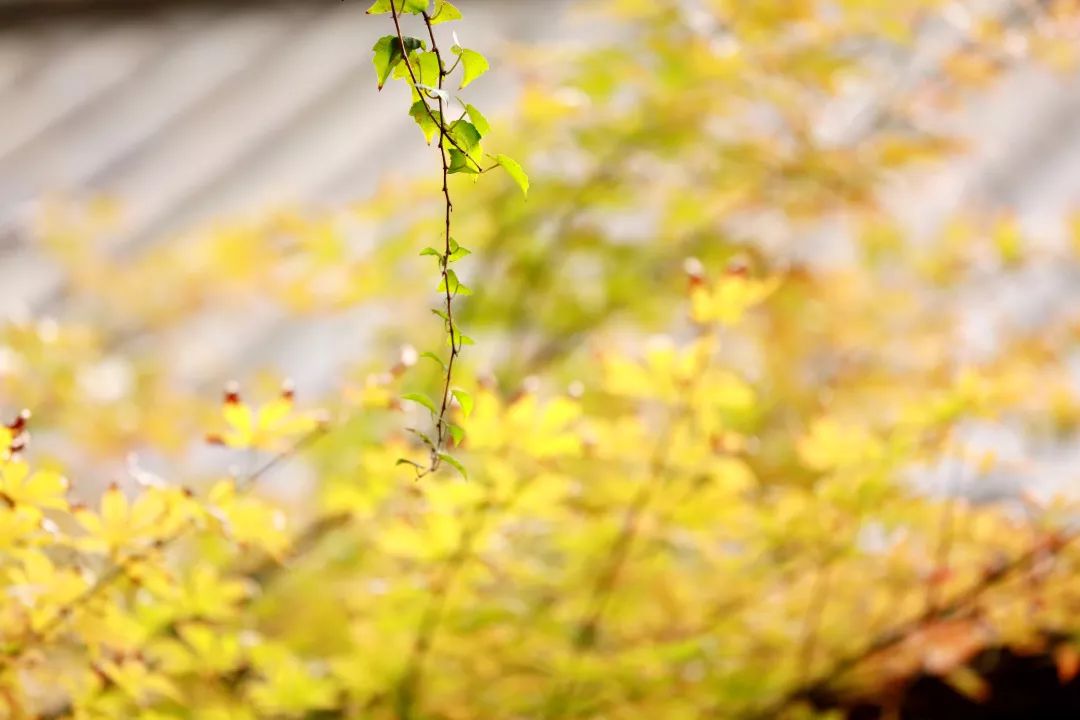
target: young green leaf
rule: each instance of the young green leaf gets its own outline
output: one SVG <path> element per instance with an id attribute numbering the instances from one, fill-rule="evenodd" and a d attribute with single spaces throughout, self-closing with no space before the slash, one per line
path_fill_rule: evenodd
<path id="1" fill-rule="evenodd" d="M 452 456 L 446 453 L 439 453 L 438 457 L 458 471 L 464 479 L 468 480 L 468 474 L 463 464 L 458 460 Z"/>
<path id="2" fill-rule="evenodd" d="M 434 12 L 431 15 L 431 24 L 437 24 L 462 19 L 460 11 L 452 4 L 446 0 L 435 0 Z"/>
<path id="3" fill-rule="evenodd" d="M 429 359 L 438 364 L 442 369 L 446 370 L 446 365 L 444 361 L 438 356 L 434 353 L 429 351 L 425 351 L 427 352 L 421 353 L 420 357 Z"/>
<path id="4" fill-rule="evenodd" d="M 428 9 L 429 0 L 375 0 L 366 12 L 369 14 L 380 14 L 392 12 L 391 1 L 393 1 L 393 7 L 397 9 L 399 13 L 421 14 Z"/>
<path id="5" fill-rule="evenodd" d="M 422 100 L 417 100 L 410 108 L 410 115 L 417 123 L 425 137 L 426 142 L 430 144 L 435 135 L 439 132 L 438 122 L 442 120 L 439 112 L 426 107 L 426 103 Z"/>
<path id="6" fill-rule="evenodd" d="M 452 123 L 449 128 L 450 135 L 462 150 L 470 152 L 478 147 L 481 139 L 481 134 L 473 124 L 464 120 L 459 120 Z"/>
<path id="7" fill-rule="evenodd" d="M 447 270 L 437 289 L 441 292 L 449 291 L 452 295 L 472 295 L 472 290 L 467 286 L 460 282 L 454 270 Z"/>
<path id="8" fill-rule="evenodd" d="M 460 445 L 465 435 L 465 432 L 463 428 L 453 423 L 448 423 L 447 426 L 455 445 Z"/>
<path id="9" fill-rule="evenodd" d="M 528 176 L 520 164 L 512 158 L 506 155 L 500 154 L 495 156 L 496 162 L 507 171 L 507 172 L 519 187 L 527 198 L 529 187 L 529 180 Z"/>
<path id="10" fill-rule="evenodd" d="M 387 35 L 379 39 L 373 47 L 374 54 L 373 62 L 378 78 L 378 88 L 381 90 L 390 74 L 404 58 L 402 51 L 402 42 L 395 35 Z M 423 41 L 407 36 L 404 40 L 405 49 L 410 53 L 416 49 L 425 47 Z"/>
<path id="11" fill-rule="evenodd" d="M 438 250 L 432 247 L 427 247 L 420 252 L 420 256 L 435 256 L 441 258 L 443 254 Z"/>
<path id="12" fill-rule="evenodd" d="M 479 170 L 477 169 L 476 164 L 463 153 L 455 148 L 449 148 L 450 163 L 448 170 L 449 174 L 465 173 L 468 174 L 478 174 Z"/>
<path id="13" fill-rule="evenodd" d="M 489 134 L 491 129 L 490 125 L 486 119 L 475 106 L 466 103 L 465 107 L 468 115 L 475 128 L 481 136 Z"/>
<path id="14" fill-rule="evenodd" d="M 459 55 L 463 69 L 463 75 L 461 84 L 459 90 L 464 88 L 488 70 L 490 66 L 486 58 L 480 53 L 473 50 L 462 48 L 458 46 L 454 46 L 453 51 Z"/>
<path id="15" fill-rule="evenodd" d="M 455 347 L 460 347 L 466 345 L 473 345 L 474 343 L 473 339 L 461 333 L 456 326 L 450 329 L 450 333 L 447 339 L 448 344 L 451 344 Z"/>
<path id="16" fill-rule="evenodd" d="M 433 414 L 438 413 L 438 409 L 433 400 L 423 393 L 415 392 L 402 395 L 402 399 L 414 402 L 419 404 L 430 410 Z"/>
<path id="17" fill-rule="evenodd" d="M 434 449 L 435 445 L 433 440 L 426 434 L 422 432 L 415 428 L 406 428 L 407 431 L 412 433 L 419 437 L 424 444 Z"/>
<path id="18" fill-rule="evenodd" d="M 473 408 L 473 398 L 469 393 L 461 389 L 454 389 L 452 392 L 453 397 L 457 400 L 465 417 L 469 417 Z"/>
<path id="19" fill-rule="evenodd" d="M 448 257 L 448 262 L 455 262 L 471 254 L 471 251 L 463 247 L 459 246 L 453 249 Z"/>
<path id="20" fill-rule="evenodd" d="M 434 51 L 429 51 L 418 54 L 415 70 L 418 82 L 430 86 L 433 91 L 438 84 L 441 70 L 437 55 Z"/>

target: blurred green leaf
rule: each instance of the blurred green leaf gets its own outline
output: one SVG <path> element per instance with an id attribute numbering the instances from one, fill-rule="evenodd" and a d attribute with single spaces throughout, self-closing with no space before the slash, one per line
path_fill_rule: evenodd
<path id="1" fill-rule="evenodd" d="M 438 413 L 438 409 L 433 400 L 424 393 L 416 392 L 411 392 L 401 396 L 403 400 L 411 401 L 419 404 L 430 410 L 433 414 Z"/>

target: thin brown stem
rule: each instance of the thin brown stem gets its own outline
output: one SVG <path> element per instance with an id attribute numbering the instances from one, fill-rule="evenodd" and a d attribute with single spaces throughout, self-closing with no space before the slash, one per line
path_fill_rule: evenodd
<path id="1" fill-rule="evenodd" d="M 586 611 L 577 623 L 573 635 L 573 652 L 575 660 L 599 642 L 603 620 L 611 600 L 617 589 L 633 548 L 639 537 L 646 512 L 663 485 L 662 479 L 668 464 L 668 455 L 675 427 L 690 409 L 684 404 L 672 413 L 657 441 L 645 480 L 632 499 L 617 535 L 590 592 Z M 546 715 L 551 720 L 571 712 L 578 690 L 578 683 L 572 679 L 564 688 L 553 696 Z"/>
<path id="2" fill-rule="evenodd" d="M 471 556 L 477 536 L 482 532 L 492 505 L 490 496 L 476 507 L 470 522 L 463 531 L 457 546 L 436 580 L 431 596 L 422 616 L 395 695 L 396 713 L 399 720 L 413 719 L 419 699 L 426 658 L 430 652 L 437 629 L 441 625 L 454 583 Z"/>
<path id="3" fill-rule="evenodd" d="M 962 466 L 960 458 L 954 453 L 946 457 L 953 462 L 952 468 L 947 468 L 944 479 L 944 495 L 938 534 L 938 541 L 933 560 L 934 565 L 927 583 L 926 611 L 932 614 L 940 600 L 940 591 L 948 577 L 954 533 L 957 498 L 954 497 L 956 480 Z"/>
<path id="4" fill-rule="evenodd" d="M 821 623 L 828 597 L 830 581 L 830 567 L 828 559 L 823 559 L 814 577 L 810 600 L 808 604 L 802 634 L 802 640 L 796 658 L 798 665 L 796 672 L 801 681 L 806 679 L 810 674 L 816 654 L 816 648 L 820 632 Z"/>
<path id="5" fill-rule="evenodd" d="M 1049 550 L 1044 542 L 1039 542 L 1011 561 L 991 571 L 949 601 L 906 621 L 878 635 L 860 649 L 838 659 L 825 671 L 811 680 L 798 684 L 764 707 L 738 716 L 744 720 L 769 720 L 776 717 L 786 708 L 798 702 L 808 700 L 825 691 L 835 682 L 870 658 L 898 646 L 928 623 L 958 615 L 967 609 L 987 592 L 1026 569 L 1049 552 L 1056 554 L 1075 541 L 1079 535 L 1075 532 L 1058 536 Z"/>
<path id="6" fill-rule="evenodd" d="M 408 55 L 397 9 L 391 2 L 391 12 L 397 37 L 402 49 L 406 66 L 413 88 L 420 97 L 426 111 L 439 130 L 438 148 L 441 166 L 441 189 L 444 200 L 443 250 L 440 260 L 440 272 L 443 290 L 443 311 L 446 330 L 450 341 L 450 354 L 445 366 L 441 395 L 434 418 L 435 438 L 430 444 L 430 459 L 427 467 L 417 467 L 416 478 L 419 479 L 438 470 L 442 461 L 442 452 L 449 434 L 449 422 L 447 418 L 450 411 L 455 363 L 463 347 L 461 335 L 454 316 L 454 299 L 457 289 L 452 287 L 449 265 L 452 252 L 452 220 L 453 204 L 448 185 L 450 166 L 448 159 L 448 143 L 463 153 L 467 160 L 471 160 L 470 156 L 454 139 L 444 122 L 446 108 L 442 91 L 445 79 L 451 71 L 444 66 L 440 49 L 434 33 L 431 17 L 425 12 L 423 17 L 439 70 L 435 97 L 438 113 L 438 120 L 424 97 Z"/>

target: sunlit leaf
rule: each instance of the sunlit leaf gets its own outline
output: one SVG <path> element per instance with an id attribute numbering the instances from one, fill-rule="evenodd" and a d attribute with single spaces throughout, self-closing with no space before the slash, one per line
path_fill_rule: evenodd
<path id="1" fill-rule="evenodd" d="M 462 89 L 468 85 L 474 80 L 489 70 L 489 64 L 486 58 L 480 53 L 473 50 L 462 48 L 458 46 L 454 46 L 453 51 L 460 56 L 463 71 L 463 75 L 460 87 Z"/>
<path id="2" fill-rule="evenodd" d="M 527 196 L 529 188 L 529 178 L 519 163 L 507 155 L 500 154 L 495 156 L 496 161 L 511 177 L 521 190 L 523 195 Z"/>
<path id="3" fill-rule="evenodd" d="M 413 392 L 402 395 L 402 399 L 417 403 L 428 409 L 433 414 L 438 412 L 438 408 L 433 400 L 424 393 L 416 392 Z"/>

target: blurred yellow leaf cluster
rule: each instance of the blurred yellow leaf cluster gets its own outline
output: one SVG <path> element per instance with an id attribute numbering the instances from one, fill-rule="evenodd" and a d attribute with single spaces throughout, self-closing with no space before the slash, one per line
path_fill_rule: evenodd
<path id="1" fill-rule="evenodd" d="M 274 210 L 261 218 L 212 225 L 118 261 L 108 239 L 123 225 L 122 201 L 46 206 L 38 237 L 64 272 L 70 308 L 0 324 L 0 400 L 34 410 L 32 446 L 28 413 L 0 427 L 0 717 L 167 720 L 343 717 L 406 720 L 836 717 L 848 697 L 896 714 L 913 679 L 930 674 L 964 698 L 994 702 L 980 659 L 1012 653 L 1039 654 L 1063 683 L 1076 677 L 1080 556 L 1072 534 L 1077 509 L 1065 457 L 1078 441 L 1080 398 L 1070 362 L 1080 341 L 1080 315 L 1071 302 L 1018 317 L 1000 298 L 1080 258 L 1080 224 L 1072 218 L 1070 243 L 1036 243 L 1013 213 L 951 218 L 920 234 L 888 198 L 889 189 L 939 168 L 965 146 L 949 124 L 931 122 L 1010 70 L 1011 47 L 1056 66 L 1075 56 L 1076 3 L 1049 3 L 1038 18 L 936 1 L 608 1 L 589 11 L 619 39 L 575 48 L 520 49 L 527 82 L 512 120 L 469 120 L 499 134 L 532 171 L 525 204 L 516 170 L 500 183 L 447 182 L 456 193 L 454 236 L 469 241 L 471 296 L 455 298 L 454 313 L 477 337 L 451 385 L 431 305 L 430 258 L 416 255 L 445 232 L 445 206 L 427 181 L 386 184 L 371 198 L 337 211 Z M 233 373 L 197 329 L 207 316 L 246 326 L 255 311 L 289 327 L 362 315 L 365 341 L 347 345 L 338 331 L 302 350 L 328 369 L 313 411 L 297 409 L 290 384 L 251 404 L 230 384 L 221 402 L 203 395 Z M 423 12 L 456 19 L 453 3 L 375 0 L 372 14 L 397 11 L 428 42 Z M 454 453 L 421 479 L 395 462 L 425 466 L 432 452 L 424 413 L 446 415 L 440 452 Z M 379 44 L 376 68 L 406 75 L 404 42 Z M 448 265 L 466 254 L 456 240 L 449 253 L 434 248 L 445 293 L 462 287 Z M 928 35 L 960 27 L 955 46 L 924 55 Z M 870 98 L 856 124 L 833 122 L 836 109 Z M 438 59 L 409 36 L 420 72 Z M 892 82 L 907 66 L 930 67 L 910 84 Z M 476 156 L 477 139 L 461 124 L 454 138 Z"/>

